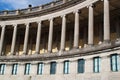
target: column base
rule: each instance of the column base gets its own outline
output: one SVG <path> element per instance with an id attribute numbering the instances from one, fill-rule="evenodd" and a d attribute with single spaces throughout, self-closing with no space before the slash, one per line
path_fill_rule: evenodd
<path id="1" fill-rule="evenodd" d="M 40 52 L 35 52 L 35 54 L 40 54 Z"/>
<path id="2" fill-rule="evenodd" d="M 59 50 L 62 52 L 66 50 L 64 49 Z"/>
<path id="3" fill-rule="evenodd" d="M 9 56 L 16 56 L 18 54 L 14 53 L 10 53 Z"/>
<path id="4" fill-rule="evenodd" d="M 22 55 L 29 55 L 27 53 L 23 53 Z"/>
<path id="5" fill-rule="evenodd" d="M 93 47 L 95 45 L 91 44 L 88 44 L 87 47 Z"/>
<path id="6" fill-rule="evenodd" d="M 47 53 L 52 53 L 52 51 L 48 51 Z"/>
<path id="7" fill-rule="evenodd" d="M 78 46 L 74 46 L 73 49 L 79 49 L 79 47 Z"/>
<path id="8" fill-rule="evenodd" d="M 65 50 L 66 49 L 61 49 L 58 53 L 59 55 L 63 54 L 63 53 Z"/>
<path id="9" fill-rule="evenodd" d="M 120 38 L 117 38 L 116 41 L 120 41 Z"/>
<path id="10" fill-rule="evenodd" d="M 85 48 L 89 45 L 86 44 L 85 43 L 83 47 Z"/>
<path id="11" fill-rule="evenodd" d="M 103 44 L 110 43 L 110 40 L 105 40 L 104 39 Z"/>

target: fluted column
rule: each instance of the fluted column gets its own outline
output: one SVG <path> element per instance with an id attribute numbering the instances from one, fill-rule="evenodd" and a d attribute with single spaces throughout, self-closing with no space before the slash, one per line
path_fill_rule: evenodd
<path id="1" fill-rule="evenodd" d="M 13 55 L 15 50 L 15 46 L 17 33 L 17 25 L 14 25 L 14 28 L 12 40 L 11 51 L 11 55 Z"/>
<path id="2" fill-rule="evenodd" d="M 74 48 L 78 48 L 79 42 L 79 14 L 78 9 L 75 13 L 75 21 L 74 34 Z"/>
<path id="3" fill-rule="evenodd" d="M 62 27 L 61 40 L 61 44 L 60 49 L 62 52 L 65 48 L 65 41 L 66 29 L 66 15 L 63 15 L 62 18 Z"/>
<path id="4" fill-rule="evenodd" d="M 94 36 L 93 38 L 94 34 L 93 35 L 94 31 L 94 28 L 93 30 L 94 22 L 94 18 L 93 9 L 93 5 L 89 5 L 88 8 L 89 6 L 89 13 L 88 18 L 89 16 L 88 25 L 88 43 L 89 45 L 93 45 L 93 40 Z"/>
<path id="5" fill-rule="evenodd" d="M 36 45 L 36 53 L 39 53 L 40 49 L 40 45 L 41 35 L 41 20 L 38 24 L 37 34 Z"/>
<path id="6" fill-rule="evenodd" d="M 109 0 L 104 0 L 104 41 L 109 41 L 110 39 L 110 25 L 109 12 Z"/>
<path id="7" fill-rule="evenodd" d="M 29 23 L 27 23 L 26 26 L 25 34 L 24 43 L 23 50 L 23 54 L 27 54 L 28 41 L 29 35 Z"/>
<path id="8" fill-rule="evenodd" d="M 50 21 L 49 33 L 48 42 L 48 52 L 51 53 L 52 51 L 52 45 L 53 33 L 53 18 L 51 18 Z"/>
<path id="9" fill-rule="evenodd" d="M 4 42 L 5 30 L 5 26 L 6 25 L 2 26 L 1 38 L 0 43 L 0 55 L 2 55 L 3 44 Z"/>

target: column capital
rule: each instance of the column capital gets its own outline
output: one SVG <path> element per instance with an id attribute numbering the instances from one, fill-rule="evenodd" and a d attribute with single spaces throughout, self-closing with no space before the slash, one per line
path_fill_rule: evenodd
<path id="1" fill-rule="evenodd" d="M 1 25 L 2 28 L 7 26 L 5 25 Z"/>
<path id="2" fill-rule="evenodd" d="M 12 23 L 13 27 L 17 26 L 17 24 L 13 24 Z"/>
<path id="3" fill-rule="evenodd" d="M 36 22 L 37 24 L 41 24 L 43 22 L 41 20 Z"/>
<path id="4" fill-rule="evenodd" d="M 90 4 L 86 7 L 88 8 L 90 7 L 94 8 L 95 6 L 95 4 Z"/>
<path id="5" fill-rule="evenodd" d="M 27 26 L 31 23 L 23 23 Z"/>
<path id="6" fill-rule="evenodd" d="M 66 14 L 60 16 L 63 17 L 61 18 L 66 17 Z"/>
<path id="7" fill-rule="evenodd" d="M 52 21 L 55 19 L 52 17 L 48 19 L 50 20 L 49 21 L 53 20 Z"/>
<path id="8" fill-rule="evenodd" d="M 76 13 L 81 13 L 81 11 L 79 10 L 75 10 L 73 11 L 74 15 Z"/>

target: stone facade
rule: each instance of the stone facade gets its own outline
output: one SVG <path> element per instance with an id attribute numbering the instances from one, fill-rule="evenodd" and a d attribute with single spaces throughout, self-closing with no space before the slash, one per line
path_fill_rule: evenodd
<path id="1" fill-rule="evenodd" d="M 17 10 L 11 14 L 9 14 L 13 11 L 4 11 L 0 12 L 0 23 L 1 29 L 0 27 L 1 32 L 0 43 L 0 80 L 59 80 L 115 80 L 119 80 L 120 78 L 120 49 L 120 14 L 119 16 L 120 0 L 102 0 L 104 1 L 96 0 L 59 0 L 47 4 L 42 6 L 30 8 L 23 10 Z M 79 58 L 84 60 L 83 66 L 84 64 L 83 70 L 82 74 L 78 72 L 78 62 Z M 42 69 L 42 75 L 38 74 L 38 63 L 43 63 Z M 52 70 L 55 69 L 55 74 L 50 74 L 51 68 L 51 62 L 56 62 L 56 68 L 54 64 Z M 95 62 L 94 59 L 100 57 L 100 61 Z M 67 74 L 64 73 L 64 69 L 69 69 Z M 18 64 L 17 69 L 13 67 L 14 64 Z M 97 69 L 100 68 L 98 72 L 94 72 L 95 68 Z M 70 61 L 67 63 L 67 67 L 65 67 L 65 61 Z M 30 67 L 26 67 L 28 62 L 30 63 Z M 17 71 L 16 75 L 13 74 L 14 68 L 16 72 Z M 28 75 L 24 74 L 27 69 L 28 71 Z M 3 63 L 5 66 L 3 70 Z"/>

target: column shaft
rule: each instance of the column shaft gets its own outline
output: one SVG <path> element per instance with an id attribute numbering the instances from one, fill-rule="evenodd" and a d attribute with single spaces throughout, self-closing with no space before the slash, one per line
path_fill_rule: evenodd
<path id="1" fill-rule="evenodd" d="M 109 0 L 104 0 L 104 41 L 109 41 L 110 39 L 110 25 L 109 12 Z"/>
<path id="2" fill-rule="evenodd" d="M 0 43 L 0 55 L 2 55 L 3 44 L 4 42 L 5 30 L 5 26 L 2 26 L 1 38 Z"/>
<path id="3" fill-rule="evenodd" d="M 36 44 L 36 53 L 39 53 L 40 49 L 40 45 L 41 33 L 41 22 L 39 22 L 38 25 L 37 35 Z"/>
<path id="4" fill-rule="evenodd" d="M 61 45 L 60 49 L 62 52 L 65 48 L 65 41 L 66 29 L 66 18 L 64 14 L 62 17 L 62 27 L 61 40 Z"/>
<path id="5" fill-rule="evenodd" d="M 94 18 L 93 14 L 94 16 L 93 12 L 93 8 L 91 4 L 89 7 L 89 16 L 88 14 L 89 18 L 89 19 L 88 23 L 89 21 L 88 28 L 88 43 L 89 45 L 93 45 L 93 40 L 94 36 L 93 38 L 94 34 L 93 35 L 94 31 L 93 26 L 94 22 Z"/>
<path id="6" fill-rule="evenodd" d="M 11 51 L 12 56 L 13 55 L 15 50 L 15 46 L 17 33 L 17 25 L 15 25 L 14 28 L 12 40 Z"/>
<path id="7" fill-rule="evenodd" d="M 50 24 L 49 31 L 48 44 L 48 52 L 52 52 L 52 45 L 53 33 L 53 19 L 50 19 Z"/>
<path id="8" fill-rule="evenodd" d="M 24 41 L 23 54 L 27 54 L 27 48 L 28 44 L 29 32 L 29 24 L 26 24 L 25 36 Z"/>
<path id="9" fill-rule="evenodd" d="M 75 13 L 75 22 L 74 35 L 74 48 L 78 48 L 79 42 L 79 14 L 77 10 Z"/>

